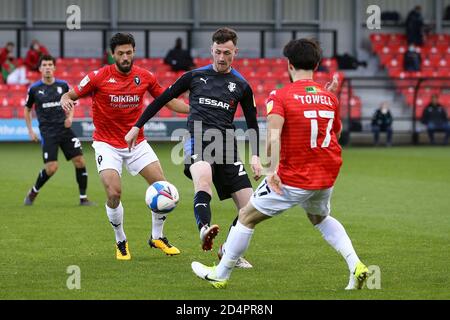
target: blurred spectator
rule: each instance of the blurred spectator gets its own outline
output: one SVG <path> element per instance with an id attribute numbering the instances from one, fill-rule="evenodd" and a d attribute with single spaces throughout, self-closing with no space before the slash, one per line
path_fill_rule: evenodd
<path id="1" fill-rule="evenodd" d="M 105 51 L 103 59 L 103 65 L 111 65 L 115 63 L 115 61 L 110 48 L 109 48 Z"/>
<path id="2" fill-rule="evenodd" d="M 4 64 L 10 55 L 11 54 L 13 54 L 14 47 L 14 43 L 10 42 L 7 42 L 5 46 L 6 47 L 1 48 L 0 51 L 0 67 Z"/>
<path id="3" fill-rule="evenodd" d="M 450 20 L 450 5 L 448 5 L 445 9 L 445 13 L 443 19 L 443 20 L 447 21 Z"/>
<path id="4" fill-rule="evenodd" d="M 38 66 L 40 59 L 41 56 L 45 55 L 49 55 L 49 53 L 46 47 L 41 44 L 36 40 L 32 40 L 30 47 L 30 48 L 27 53 L 25 60 L 25 64 L 29 71 L 38 71 Z"/>
<path id="5" fill-rule="evenodd" d="M 26 68 L 17 61 L 14 57 L 13 53 L 10 52 L 8 57 L 0 67 L 3 79 L 5 83 L 10 84 L 28 84 L 29 82 L 26 76 Z"/>
<path id="6" fill-rule="evenodd" d="M 367 67 L 367 62 L 365 61 L 361 61 L 357 60 L 354 56 L 349 55 L 348 53 L 344 53 L 343 55 L 336 55 L 336 59 L 339 67 L 339 69 L 349 70 L 353 69 L 357 69 L 360 66 Z"/>
<path id="7" fill-rule="evenodd" d="M 182 49 L 182 38 L 177 38 L 175 43 L 175 47 L 168 52 L 164 60 L 164 63 L 170 65 L 173 71 L 188 71 L 192 69 L 195 65 L 192 58 L 190 54 L 187 50 Z"/>
<path id="8" fill-rule="evenodd" d="M 423 46 L 423 31 L 424 23 L 422 14 L 422 10 L 421 6 L 417 6 L 412 10 L 410 11 L 406 19 L 405 26 L 406 24 L 406 29 L 407 41 L 408 45 L 413 44 L 417 46 Z"/>
<path id="9" fill-rule="evenodd" d="M 396 11 L 384 11 L 382 12 L 381 13 L 381 20 L 384 26 L 386 23 L 397 24 L 398 24 L 401 18 L 399 13 Z"/>
<path id="10" fill-rule="evenodd" d="M 421 69 L 421 57 L 419 53 L 416 50 L 413 44 L 411 44 L 408 49 L 404 54 L 404 70 L 407 71 L 420 71 Z"/>
<path id="11" fill-rule="evenodd" d="M 445 132 L 444 144 L 448 144 L 450 129 L 448 123 L 448 119 L 447 114 L 444 108 L 439 104 L 437 95 L 433 95 L 431 103 L 424 109 L 421 119 L 422 123 L 426 125 L 430 141 L 431 144 L 435 144 L 434 135 L 435 132 Z"/>
<path id="12" fill-rule="evenodd" d="M 389 110 L 388 104 L 387 102 L 383 102 L 380 107 L 380 108 L 376 110 L 372 118 L 372 130 L 374 134 L 374 144 L 377 145 L 379 144 L 379 140 L 380 132 L 386 132 L 386 146 L 392 146 L 392 132 L 393 134 L 392 127 L 393 119 L 391 114 Z"/>

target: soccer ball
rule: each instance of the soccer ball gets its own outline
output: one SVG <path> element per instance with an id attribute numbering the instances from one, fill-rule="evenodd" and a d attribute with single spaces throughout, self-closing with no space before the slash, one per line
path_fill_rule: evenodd
<path id="1" fill-rule="evenodd" d="M 148 187 L 146 191 L 145 198 L 146 205 L 155 213 L 167 213 L 171 211 L 176 207 L 179 200 L 179 196 L 178 191 L 175 186 L 170 183 L 166 181 L 157 181 Z"/>

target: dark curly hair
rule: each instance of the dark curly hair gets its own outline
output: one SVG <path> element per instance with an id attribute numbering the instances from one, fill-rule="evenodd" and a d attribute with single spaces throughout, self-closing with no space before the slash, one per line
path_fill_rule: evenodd
<path id="1" fill-rule="evenodd" d="M 116 33 L 110 40 L 110 48 L 112 53 L 114 53 L 115 48 L 120 45 L 131 44 L 134 49 L 135 47 L 135 40 L 132 34 L 128 33 L 127 34 L 123 33 Z"/>
<path id="2" fill-rule="evenodd" d="M 283 52 L 284 56 L 288 58 L 290 64 L 292 64 L 296 70 L 302 69 L 303 70 L 315 70 L 321 60 L 322 56 L 322 51 L 318 42 L 314 39 L 298 39 L 296 40 L 291 40 L 284 48 Z"/>

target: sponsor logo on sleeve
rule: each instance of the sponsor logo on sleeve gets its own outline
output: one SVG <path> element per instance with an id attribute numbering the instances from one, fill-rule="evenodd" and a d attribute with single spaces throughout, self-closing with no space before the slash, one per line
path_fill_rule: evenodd
<path id="1" fill-rule="evenodd" d="M 266 105 L 267 113 L 268 114 L 272 111 L 273 107 L 273 100 L 269 100 Z"/>
<path id="2" fill-rule="evenodd" d="M 90 81 L 90 79 L 88 75 L 86 75 L 80 82 L 78 86 L 78 87 L 80 90 L 86 86 Z"/>

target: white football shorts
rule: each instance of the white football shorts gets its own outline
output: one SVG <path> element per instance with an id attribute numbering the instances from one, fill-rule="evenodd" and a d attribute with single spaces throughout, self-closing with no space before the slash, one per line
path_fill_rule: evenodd
<path id="1" fill-rule="evenodd" d="M 302 207 L 307 213 L 315 215 L 326 216 L 330 214 L 330 201 L 333 189 L 333 187 L 319 190 L 309 190 L 283 185 L 282 190 L 283 194 L 280 195 L 270 189 L 267 184 L 266 179 L 264 179 L 253 194 L 250 200 L 252 205 L 260 212 L 269 216 L 275 216 L 282 213 L 286 210 L 298 205 Z"/>
<path id="2" fill-rule="evenodd" d="M 95 150 L 95 156 L 97 168 L 99 174 L 102 170 L 109 169 L 115 169 L 121 177 L 123 163 L 125 163 L 127 169 L 130 174 L 134 176 L 138 174 L 142 169 L 151 163 L 159 160 L 157 156 L 149 144 L 144 140 L 132 149 L 131 152 L 127 148 L 119 149 L 112 146 L 107 143 L 98 141 L 93 141 L 92 146 Z"/>

